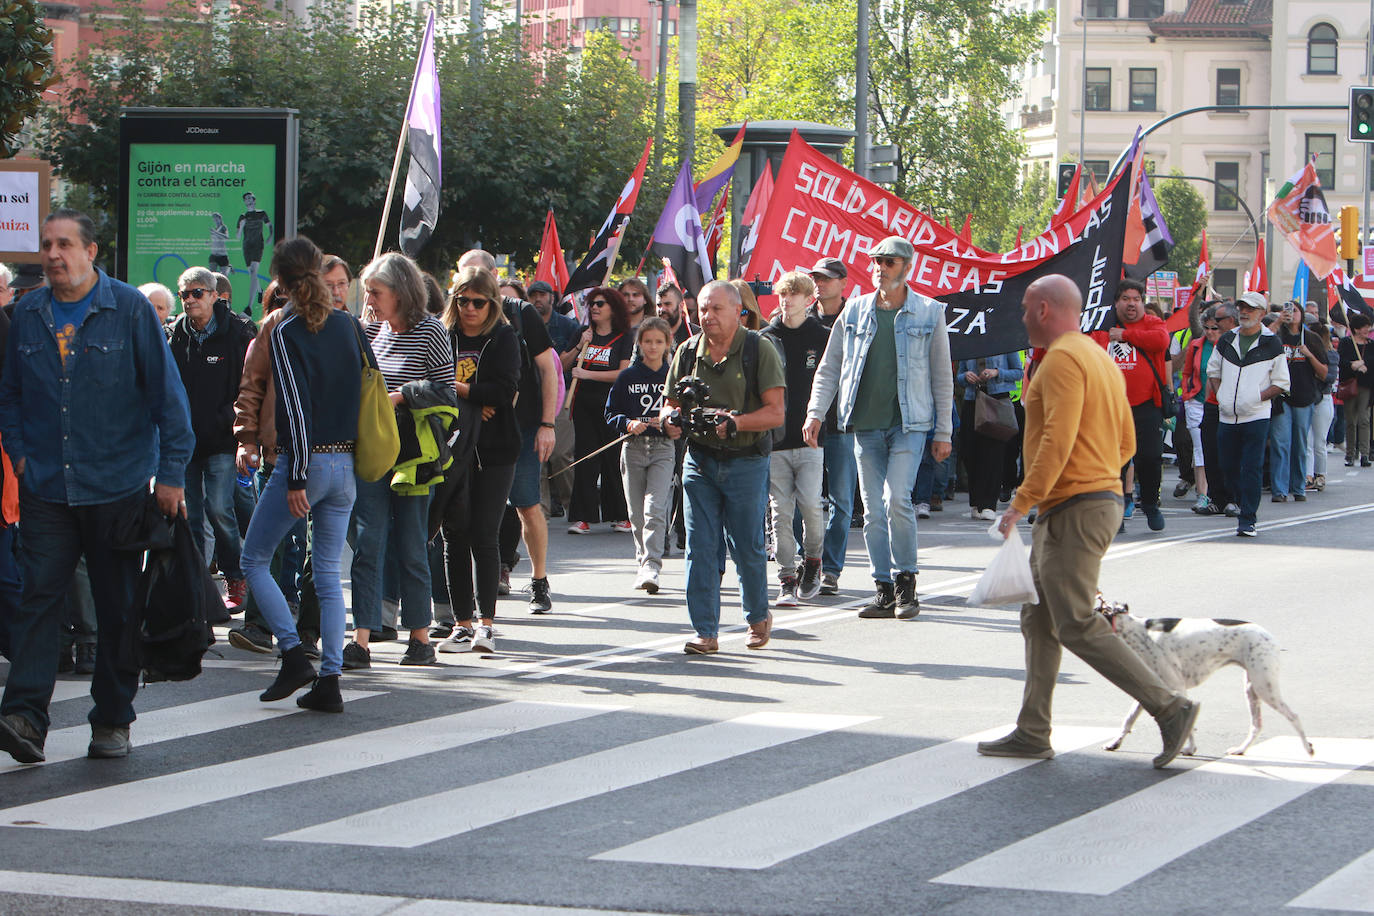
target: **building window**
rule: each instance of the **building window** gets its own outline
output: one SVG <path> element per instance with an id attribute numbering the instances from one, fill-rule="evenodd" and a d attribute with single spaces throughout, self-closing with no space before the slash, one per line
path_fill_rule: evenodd
<path id="1" fill-rule="evenodd" d="M 1110 94 L 1110 88 L 1111 68 L 1087 68 L 1085 73 L 1084 100 L 1085 109 L 1091 111 L 1111 111 Z"/>
<path id="2" fill-rule="evenodd" d="M 1240 69 L 1231 68 L 1227 69 L 1218 69 L 1216 80 L 1217 89 L 1216 94 L 1216 105 L 1221 106 L 1240 105 Z"/>
<path id="3" fill-rule="evenodd" d="M 1214 168 L 1214 177 L 1215 181 L 1213 209 L 1220 211 L 1238 211 L 1239 173 L 1239 162 L 1216 162 Z"/>
<path id="4" fill-rule="evenodd" d="M 1130 19 L 1153 19 L 1162 16 L 1164 12 L 1164 0 L 1129 0 L 1128 15 Z"/>
<path id="5" fill-rule="evenodd" d="M 1223 298 L 1234 298 L 1237 291 L 1237 273 L 1235 269 L 1229 268 L 1218 268 L 1213 272 L 1212 285 L 1217 295 Z"/>
<path id="6" fill-rule="evenodd" d="M 1117 19 L 1117 0 L 1083 0 L 1084 17 L 1091 19 Z"/>
<path id="7" fill-rule="evenodd" d="M 1091 180 L 1099 190 L 1105 185 L 1110 172 L 1112 163 L 1108 160 L 1096 160 L 1084 159 L 1084 167 L 1082 180 L 1084 189 L 1088 187 Z"/>
<path id="8" fill-rule="evenodd" d="M 1337 74 L 1338 37 L 1335 28 L 1328 24 L 1322 23 L 1313 27 L 1308 33 L 1307 54 L 1307 74 Z"/>
<path id="9" fill-rule="evenodd" d="M 1129 111 L 1156 111 L 1156 101 L 1157 71 L 1153 68 L 1131 68 L 1129 72 L 1130 93 L 1129 98 Z"/>
<path id="10" fill-rule="evenodd" d="M 1334 134 L 1305 134 L 1305 161 L 1311 161 L 1312 157 L 1316 157 L 1314 164 L 1318 178 L 1323 188 L 1330 190 L 1335 186 L 1335 173 L 1334 162 L 1336 138 Z"/>

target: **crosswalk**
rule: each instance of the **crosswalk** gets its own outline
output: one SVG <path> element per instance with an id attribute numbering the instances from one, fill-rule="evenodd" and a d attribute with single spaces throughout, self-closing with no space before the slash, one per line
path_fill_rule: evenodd
<path id="1" fill-rule="evenodd" d="M 1211 855 L 1229 840 L 1291 829 L 1293 844 L 1322 829 L 1323 805 L 1293 813 L 1324 791 L 1370 791 L 1367 769 L 1374 764 L 1374 739 L 1313 738 L 1317 757 L 1307 758 L 1293 737 L 1270 738 L 1245 756 L 1183 761 L 1171 771 L 1152 772 L 1143 755 L 1098 753 L 1115 729 L 1067 726 L 1056 729 L 1054 761 L 979 758 L 972 745 L 1007 730 L 1006 724 L 943 740 L 910 733 L 871 715 L 769 710 L 715 720 L 646 713 L 625 702 L 541 702 L 483 697 L 454 698 L 451 712 L 408 718 L 404 701 L 380 715 L 319 717 L 241 691 L 143 713 L 135 728 L 136 755 L 118 767 L 77 763 L 89 734 L 84 725 L 54 730 L 48 739 L 46 768 L 0 767 L 0 845 L 39 842 L 52 831 L 66 844 L 88 835 L 106 844 L 130 830 L 191 831 L 196 823 L 230 824 L 240 808 L 223 803 L 286 790 L 300 802 L 259 821 L 250 806 L 233 832 L 254 838 L 265 855 L 361 847 L 445 858 L 486 828 L 538 826 L 565 813 L 665 786 L 694 797 L 725 774 L 760 774 L 747 801 L 726 809 L 646 809 L 655 816 L 626 817 L 602 839 L 595 833 L 579 838 L 575 860 L 584 875 L 628 865 L 690 874 L 713 868 L 775 881 L 778 895 L 818 859 L 866 849 L 874 836 L 955 806 L 967 806 L 966 837 L 944 837 L 956 860 L 936 856 L 926 872 L 915 862 L 904 879 L 931 890 L 957 888 L 1110 897 L 1159 872 Z M 1325 872 L 1270 905 L 1374 913 L 1374 836 L 1363 841 L 1321 865 Z M 421 763 L 442 774 L 472 766 L 479 750 L 491 778 L 440 780 L 426 791 L 364 793 L 343 810 L 324 801 L 337 780 Z M 78 888 L 148 903 L 195 898 L 197 884 L 68 877 L 54 886 Z M 390 912 L 392 897 L 327 893 L 298 899 L 283 889 L 282 912 Z M 1002 812 L 1007 822 L 1032 825 L 999 839 L 985 831 L 987 792 L 1003 807 L 1021 780 L 1015 810 Z M 224 739 L 246 726 L 274 728 L 275 748 L 259 754 Z M 216 762 L 197 765 L 206 755 L 138 755 L 159 743 L 192 747 L 220 741 Z M 815 760 L 816 779 L 787 779 L 775 790 L 767 775 L 786 761 Z M 403 694 L 374 684 L 344 694 L 348 703 L 384 703 Z M 1107 798 L 1086 811 L 1065 803 L 1086 778 Z M 528 750 L 542 735 L 570 735 L 579 740 L 532 757 Z M 0 893 L 25 885 L 21 872 L 0 872 Z M 239 898 L 231 887 L 219 896 L 231 905 Z M 91 779 L 71 778 L 85 766 Z M 851 759 L 845 748 L 866 747 Z"/>

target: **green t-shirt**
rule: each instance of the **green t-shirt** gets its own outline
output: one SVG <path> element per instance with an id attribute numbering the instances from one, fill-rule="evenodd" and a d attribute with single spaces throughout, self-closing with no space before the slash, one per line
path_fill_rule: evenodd
<path id="1" fill-rule="evenodd" d="M 1237 343 L 1240 354 L 1243 356 L 1247 354 L 1249 349 L 1253 346 L 1258 339 L 1260 334 L 1248 336 L 1238 333 L 1237 334 Z"/>
<path id="2" fill-rule="evenodd" d="M 859 383 L 851 421 L 854 431 L 883 430 L 901 425 L 902 420 L 897 393 L 897 358 L 895 342 L 895 318 L 899 310 L 876 309 L 877 327 L 875 336 L 870 346 Z"/>
<path id="3" fill-rule="evenodd" d="M 725 359 L 718 365 L 713 363 L 709 355 L 709 347 L 704 334 L 699 336 L 694 367 L 691 373 L 704 380 L 710 386 L 711 396 L 707 406 L 748 413 L 762 406 L 762 400 L 747 404 L 749 388 L 742 372 L 742 352 L 748 330 L 741 326 L 737 331 Z M 785 376 L 776 345 L 761 339 L 758 346 L 757 387 L 760 396 L 769 389 L 785 387 Z M 752 446 L 770 432 L 739 432 L 734 438 L 720 439 L 713 435 L 708 437 L 689 434 L 689 438 L 712 448 L 741 449 Z M 665 387 L 665 396 L 670 398 L 678 380 L 686 375 L 682 369 L 688 346 L 682 345 L 676 349 Z"/>

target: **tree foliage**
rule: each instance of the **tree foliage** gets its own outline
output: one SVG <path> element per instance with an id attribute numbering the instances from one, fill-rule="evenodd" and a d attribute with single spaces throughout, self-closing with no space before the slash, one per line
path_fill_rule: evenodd
<path id="1" fill-rule="evenodd" d="M 1023 241 L 1028 240 L 1046 230 L 1057 203 L 1055 181 L 1047 167 L 1040 167 L 1029 172 L 1022 178 L 995 244 L 990 246 L 983 246 L 999 252 L 1011 251 L 1015 246 L 1019 228 Z"/>
<path id="2" fill-rule="evenodd" d="M 1182 178 L 1183 173 L 1175 167 L 1168 177 L 1151 176 L 1151 185 L 1165 221 L 1175 244 L 1163 269 L 1178 271 L 1180 285 L 1187 285 L 1191 283 L 1200 256 L 1201 232 L 1206 227 L 1208 210 L 1205 198 L 1190 181 Z"/>
<path id="3" fill-rule="evenodd" d="M 308 21 L 276 13 L 270 1 L 241 0 L 232 19 L 215 25 L 195 5 L 171 8 L 152 22 L 136 0 L 117 0 L 102 22 L 100 49 L 83 55 L 75 65 L 76 90 L 46 126 L 45 149 L 67 179 L 89 186 L 94 204 L 112 212 L 118 196 L 118 114 L 121 106 L 294 108 L 300 112 L 299 228 L 326 248 L 360 264 L 372 255 L 424 21 L 407 5 L 365 5 L 355 26 L 345 0 L 317 2 Z M 529 263 L 538 247 L 546 207 L 553 206 L 569 247 L 599 225 L 637 158 L 649 129 L 644 117 L 650 91 L 613 37 L 593 32 L 576 63 L 557 53 L 532 62 L 513 27 L 484 33 L 477 48 L 467 34 L 439 36 L 435 46 L 443 109 L 443 185 L 439 224 L 420 261 L 438 270 L 476 243 Z M 404 162 L 383 246 L 395 248 Z"/>
<path id="4" fill-rule="evenodd" d="M 975 242 L 989 248 L 1000 238 L 1017 190 L 1017 164 L 1023 148 L 1018 132 L 1007 127 L 998 109 L 1019 90 L 1014 73 L 1037 52 L 1048 13 L 1015 11 L 1003 0 L 895 0 L 875 5 L 870 33 L 872 107 L 875 138 L 895 144 L 898 152 L 896 193 L 912 204 L 957 226 L 971 213 Z"/>
<path id="5" fill-rule="evenodd" d="M 53 33 L 44 24 L 37 4 L 31 0 L 6 0 L 0 7 L 0 158 L 12 157 L 18 150 L 17 137 L 28 119 L 39 111 L 44 90 L 58 80 L 53 64 Z"/>

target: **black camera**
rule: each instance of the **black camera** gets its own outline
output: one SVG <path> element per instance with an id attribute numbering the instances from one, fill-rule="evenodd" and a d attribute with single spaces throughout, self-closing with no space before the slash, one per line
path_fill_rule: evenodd
<path id="1" fill-rule="evenodd" d="M 708 407 L 706 403 L 710 399 L 711 391 L 709 384 L 698 376 L 689 376 L 678 380 L 674 387 L 674 397 L 680 406 L 668 416 L 668 422 L 687 432 L 703 436 L 715 436 L 720 414 L 718 408 Z"/>

